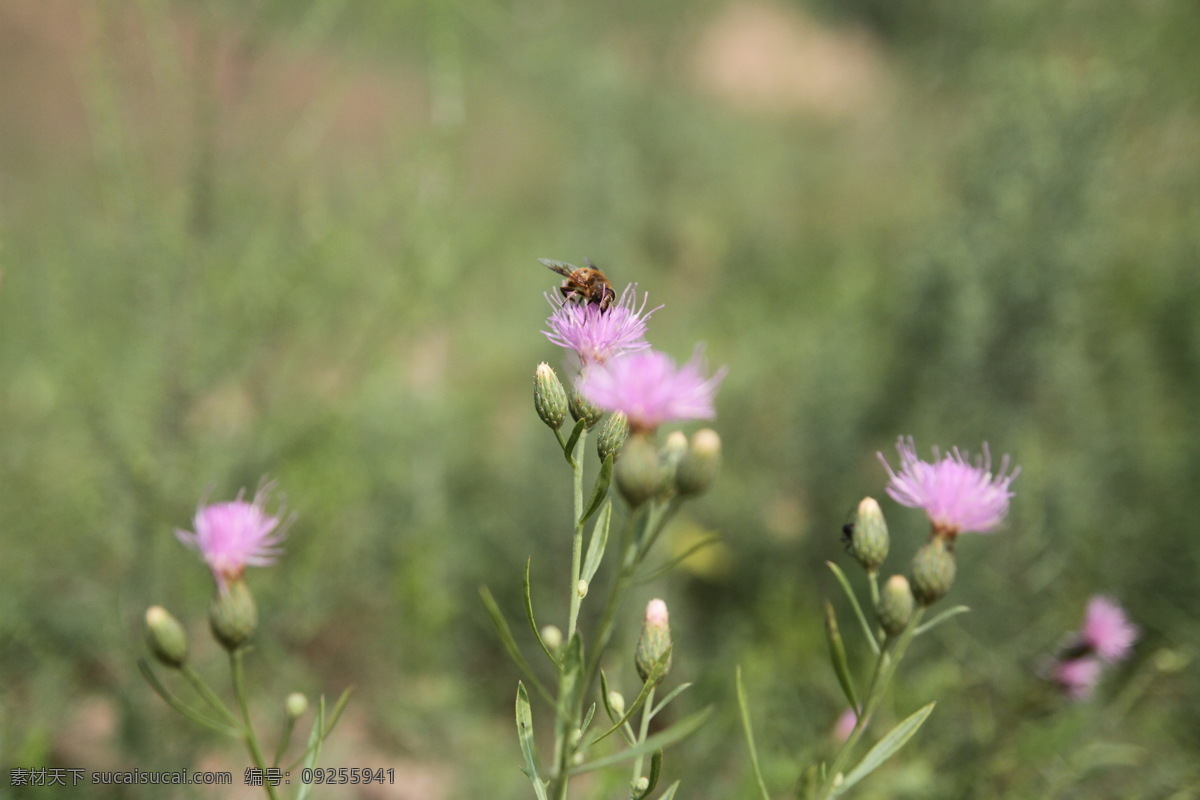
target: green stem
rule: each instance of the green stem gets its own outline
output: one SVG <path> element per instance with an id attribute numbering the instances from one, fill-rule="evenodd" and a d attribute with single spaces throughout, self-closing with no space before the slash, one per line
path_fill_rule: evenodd
<path id="1" fill-rule="evenodd" d="M 234 691 L 244 722 L 244 736 L 247 747 L 255 766 L 261 770 L 265 770 L 267 766 L 256 737 L 250 715 L 249 707 L 244 687 L 243 650 L 239 648 L 230 652 L 230 660 Z M 275 788 L 270 782 L 264 781 L 264 788 L 271 800 L 278 800 Z"/>
<path id="2" fill-rule="evenodd" d="M 185 663 L 180 669 L 181 673 L 205 702 L 221 716 L 224 720 L 233 725 L 240 727 L 237 716 L 233 714 L 221 699 L 213 692 L 189 663 Z"/>
<path id="3" fill-rule="evenodd" d="M 647 738 L 650 720 L 652 716 L 651 710 L 654 702 L 656 687 L 652 687 L 647 695 L 642 711 L 642 716 L 640 728 L 636 743 L 639 744 Z M 642 771 L 644 763 L 644 754 L 637 756 L 634 763 L 631 786 L 636 790 L 637 782 L 642 777 Z"/>
<path id="4" fill-rule="evenodd" d="M 566 640 L 568 643 L 575 634 L 582 599 L 579 592 L 579 585 L 581 570 L 584 525 L 581 519 L 583 514 L 583 458 L 575 455 L 583 453 L 587 432 L 585 429 L 579 437 L 573 457 L 574 530 L 573 534 L 570 597 L 570 610 Z"/>
<path id="5" fill-rule="evenodd" d="M 890 646 L 886 645 L 880 650 L 862 708 L 856 720 L 855 727 L 836 755 L 817 794 L 818 800 L 832 798 L 837 778 L 846 770 L 847 763 L 864 732 L 878 704 L 884 695 L 898 666 L 915 634 L 916 630 L 925 611 L 925 607 L 918 607 L 901 635 Z"/>

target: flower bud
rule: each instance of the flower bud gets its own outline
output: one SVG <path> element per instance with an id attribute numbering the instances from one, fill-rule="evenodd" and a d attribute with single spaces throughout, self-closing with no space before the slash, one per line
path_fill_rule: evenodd
<path id="1" fill-rule="evenodd" d="M 285 700 L 285 711 L 289 719 L 295 720 L 304 714 L 308 706 L 308 701 L 304 694 L 298 692 L 294 692 L 289 694 Z"/>
<path id="2" fill-rule="evenodd" d="M 867 497 L 860 502 L 855 517 L 855 521 L 852 528 L 846 531 L 848 539 L 848 550 L 866 571 L 870 573 L 877 572 L 889 552 L 890 542 L 887 526 L 878 503 L 873 498 Z"/>
<path id="3" fill-rule="evenodd" d="M 238 650 L 252 636 L 257 626 L 257 611 L 253 597 L 244 580 L 238 578 L 227 582 L 224 589 L 217 588 L 210 606 L 210 626 L 214 635 L 221 645 L 230 651 Z"/>
<path id="4" fill-rule="evenodd" d="M 582 395 L 577 388 L 572 388 L 568 396 L 568 405 L 572 418 L 576 421 L 585 420 L 587 429 L 593 428 L 604 415 L 603 410 L 593 404 Z"/>
<path id="5" fill-rule="evenodd" d="M 164 665 L 173 668 L 181 668 L 187 659 L 188 647 L 186 635 L 179 621 L 160 606 L 151 606 L 145 614 L 145 623 L 147 643 L 157 660 Z"/>
<path id="6" fill-rule="evenodd" d="M 597 442 L 597 450 L 599 458 L 602 462 L 611 456 L 615 460 L 625 441 L 629 431 L 629 425 L 627 416 L 620 412 L 614 412 L 608 416 L 600 427 Z"/>
<path id="7" fill-rule="evenodd" d="M 547 625 L 542 628 L 540 633 L 542 641 L 549 650 L 553 653 L 557 653 L 561 647 L 563 642 L 563 635 L 561 629 L 554 625 Z"/>
<path id="8" fill-rule="evenodd" d="M 947 593 L 953 584 L 956 572 L 956 564 L 953 552 L 945 537 L 933 537 L 916 553 L 911 566 L 911 589 L 916 600 L 923 606 L 929 606 Z"/>
<path id="9" fill-rule="evenodd" d="M 584 598 L 587 596 L 589 589 L 589 585 L 588 581 L 580 579 L 577 584 L 577 593 L 580 599 Z"/>
<path id="10" fill-rule="evenodd" d="M 624 716 L 626 707 L 624 697 L 619 691 L 611 690 L 608 695 L 608 703 L 613 712 L 618 718 Z"/>
<path id="11" fill-rule="evenodd" d="M 906 628 L 913 612 L 914 598 L 908 580 L 902 575 L 894 575 L 884 584 L 876 610 L 878 621 L 888 636 L 896 636 Z"/>
<path id="12" fill-rule="evenodd" d="M 650 601 L 647 607 L 643 626 L 636 646 L 635 663 L 638 673 L 644 682 L 648 680 L 656 663 L 666 655 L 666 661 L 662 672 L 658 677 L 659 683 L 669 671 L 671 664 L 670 652 L 672 645 L 669 627 L 668 609 L 664 601 L 656 598 Z"/>
<path id="13" fill-rule="evenodd" d="M 564 422 L 568 409 L 567 394 L 556 374 L 550 366 L 544 362 L 538 365 L 535 374 L 535 389 L 534 396 L 535 408 L 540 419 L 553 430 L 558 430 Z"/>
<path id="14" fill-rule="evenodd" d="M 659 494 L 665 482 L 667 474 L 656 447 L 647 434 L 639 434 L 631 437 L 627 440 L 615 468 L 615 480 L 618 489 L 630 506 L 635 508 Z"/>
<path id="15" fill-rule="evenodd" d="M 675 486 L 680 495 L 698 494 L 706 490 L 718 474 L 720 466 L 721 444 L 719 435 L 711 429 L 706 428 L 698 431 L 693 435 L 687 451 L 679 463 L 675 475 Z"/>
<path id="16" fill-rule="evenodd" d="M 632 787 L 635 793 L 639 795 L 644 794 L 649 788 L 649 778 L 645 776 L 641 776 L 634 782 Z"/>

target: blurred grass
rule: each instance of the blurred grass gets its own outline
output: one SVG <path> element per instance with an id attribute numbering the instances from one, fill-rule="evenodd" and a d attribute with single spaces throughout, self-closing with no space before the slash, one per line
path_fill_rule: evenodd
<path id="1" fill-rule="evenodd" d="M 530 553 L 543 618 L 553 609 L 567 556 L 565 476 L 528 403 L 533 365 L 558 358 L 539 333 L 549 279 L 533 258 L 595 259 L 618 283 L 636 279 L 658 304 L 651 340 L 680 358 L 702 339 L 711 362 L 731 367 L 718 403 L 728 468 L 688 522 L 726 536 L 728 565 L 646 588 L 667 595 L 677 622 L 677 671 L 722 713 L 666 760 L 689 797 L 745 796 L 752 784 L 735 730 L 733 664 L 744 665 L 771 785 L 783 790 L 821 745 L 841 708 L 816 616 L 844 512 L 883 486 L 874 454 L 909 432 L 919 443 L 1012 453 L 1023 470 L 1008 532 L 963 543 L 956 599 L 975 609 L 918 649 L 900 679 L 894 718 L 938 697 L 931 722 L 863 797 L 1196 797 L 1198 574 L 1193 498 L 1200 471 L 1200 117 L 1195 90 L 1200 11 L 1186 3 L 983 3 L 643 4 L 283 2 L 193 3 L 146 0 L 132 5 L 0 2 L 0 543 L 2 764 L 144 768 L 240 762 L 235 748 L 193 732 L 149 694 L 133 666 L 145 606 L 165 603 L 203 640 L 207 575 L 172 538 L 204 497 L 225 498 L 269 474 L 298 516 L 283 564 L 251 576 L 265 620 L 251 674 L 267 696 L 358 686 L 334 764 L 399 765 L 409 797 L 525 797 L 510 717 L 515 678 L 488 627 L 474 588 L 485 580 L 508 610 L 519 608 L 519 569 Z M 1117 594 L 1145 631 L 1138 658 L 1083 709 L 1045 706 L 1032 673 L 1097 590 Z M 888 505 L 897 572 L 923 533 L 919 514 Z M 220 656 L 201 645 L 198 659 L 216 670 Z"/>

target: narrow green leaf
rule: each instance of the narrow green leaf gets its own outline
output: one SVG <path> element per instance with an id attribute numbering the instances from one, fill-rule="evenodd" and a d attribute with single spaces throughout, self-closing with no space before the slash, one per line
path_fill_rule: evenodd
<path id="1" fill-rule="evenodd" d="M 825 629 L 830 651 L 831 661 L 840 684 L 847 699 L 857 714 L 861 708 L 850 671 L 844 645 L 839 632 L 833 605 L 826 600 L 825 605 Z"/>
<path id="2" fill-rule="evenodd" d="M 631 747 L 619 752 L 574 767 L 570 770 L 570 774 L 577 774 L 614 765 L 630 759 L 662 749 L 688 736 L 700 727 L 714 711 L 714 707 L 709 707 L 696 713 Z"/>
<path id="3" fill-rule="evenodd" d="M 655 751 L 651 758 L 651 762 L 650 773 L 648 777 L 648 784 L 645 790 L 635 795 L 633 800 L 644 800 L 654 789 L 657 785 L 661 775 L 661 771 L 663 756 L 662 749 Z"/>
<path id="4" fill-rule="evenodd" d="M 638 583 L 649 582 L 669 572 L 698 551 L 721 541 L 721 537 L 715 533 L 703 538 L 678 555 L 673 557 L 662 565 L 648 572 L 638 576 L 634 580 Z"/>
<path id="5" fill-rule="evenodd" d="M 685 682 L 674 689 L 668 694 L 651 710 L 650 715 L 652 719 L 655 716 L 670 703 L 673 699 L 693 685 L 691 682 Z"/>
<path id="6" fill-rule="evenodd" d="M 603 462 L 585 511 L 577 524 L 582 525 L 595 513 L 606 498 L 611 482 L 613 471 L 613 459 L 610 454 Z"/>
<path id="7" fill-rule="evenodd" d="M 620 728 L 620 731 L 627 744 L 632 745 L 635 739 L 628 727 L 622 727 L 621 718 L 611 706 L 609 698 L 610 693 L 605 672 L 601 669 L 599 672 L 600 678 L 600 688 L 603 706 L 610 721 L 615 727 Z M 598 739 L 591 742 L 594 744 Z"/>
<path id="8" fill-rule="evenodd" d="M 538 800 L 548 800 L 546 789 L 546 783 L 541 779 L 537 761 L 536 746 L 533 733 L 531 711 L 527 693 L 523 683 L 519 682 L 515 707 L 516 721 L 521 748 L 526 762 L 525 773 L 530 779 L 536 793 Z"/>
<path id="9" fill-rule="evenodd" d="M 601 510 L 594 523 L 580 578 L 590 584 L 601 564 L 608 540 L 610 525 L 612 503 L 607 503 Z"/>
<path id="10" fill-rule="evenodd" d="M 659 800 L 673 800 L 677 790 L 680 785 L 681 781 L 678 780 L 674 783 L 660 795 Z"/>
<path id="11" fill-rule="evenodd" d="M 564 456 L 573 467 L 575 463 L 573 454 L 576 444 L 586 427 L 586 420 L 579 420 L 575 425 L 563 448 Z"/>
<path id="12" fill-rule="evenodd" d="M 315 716 L 306 747 L 303 764 L 304 768 L 311 770 L 316 764 L 324 738 L 325 703 L 323 695 L 318 702 Z M 296 800 L 305 800 L 311 792 L 313 783 L 301 783 L 297 791 Z"/>
<path id="13" fill-rule="evenodd" d="M 581 734 L 586 733 L 587 729 L 589 728 L 594 716 L 596 709 L 596 703 L 592 703 L 585 715 L 582 723 L 580 727 Z"/>
<path id="14" fill-rule="evenodd" d="M 901 748 L 917 731 L 932 711 L 937 701 L 926 705 L 897 725 L 872 748 L 836 789 L 836 794 L 841 794 L 868 775 Z"/>
<path id="15" fill-rule="evenodd" d="M 845 574 L 835 563 L 827 561 L 827 565 L 834 574 L 851 603 L 869 645 L 875 655 L 879 655 L 879 643 L 874 632 L 869 624 Z"/>
<path id="16" fill-rule="evenodd" d="M 736 669 L 735 679 L 737 700 L 739 707 L 743 730 L 750 754 L 751 765 L 763 800 L 771 800 L 762 773 L 753 734 L 750 715 L 743 685 L 740 664 Z"/>
<path id="17" fill-rule="evenodd" d="M 945 621 L 953 617 L 970 611 L 969 607 L 963 605 L 959 605 L 945 610 L 927 622 L 919 626 L 914 632 L 913 636 L 918 636 L 930 630 Z"/>
<path id="18" fill-rule="evenodd" d="M 653 663 L 641 690 L 632 705 L 628 706 L 623 717 L 609 729 L 593 740 L 592 744 L 597 743 L 613 733 L 632 717 L 641 707 L 648 697 L 650 693 L 657 685 L 670 663 L 672 648 L 668 647 L 666 651 Z"/>
<path id="19" fill-rule="evenodd" d="M 523 581 L 523 592 L 525 609 L 528 622 L 536 640 L 550 661 L 557 666 L 558 660 L 543 640 L 538 626 L 535 619 L 532 603 L 530 577 L 531 557 L 529 557 L 526 564 Z"/>
<path id="20" fill-rule="evenodd" d="M 510 629 L 489 589 L 485 586 L 481 586 L 479 591 L 493 624 L 496 629 L 501 641 L 513 662 L 549 704 L 556 705 L 555 699 L 533 672 L 530 666 L 521 654 Z"/>
<path id="21" fill-rule="evenodd" d="M 242 731 L 214 720 L 199 712 L 182 702 L 162 684 L 148 662 L 143 658 L 137 658 L 137 665 L 143 676 L 154 691 L 172 708 L 182 715 L 203 726 L 231 737 L 237 738 L 243 736 Z"/>

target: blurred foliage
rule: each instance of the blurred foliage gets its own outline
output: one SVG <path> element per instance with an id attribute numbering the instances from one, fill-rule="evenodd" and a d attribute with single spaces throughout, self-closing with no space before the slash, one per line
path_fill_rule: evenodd
<path id="1" fill-rule="evenodd" d="M 936 697 L 938 709 L 903 754 L 863 786 L 858 797 L 1198 797 L 1200 548 L 1191 501 L 1200 471 L 1200 106 L 1200 8 L 1191 3 L 822 0 L 788 5 L 705 2 L 570 4 L 543 0 L 365 3 L 313 0 L 88 4 L 0 2 L 0 539 L 1 765 L 162 769 L 222 765 L 240 775 L 235 748 L 194 732 L 150 694 L 134 668 L 145 606 L 163 603 L 190 626 L 201 665 L 220 666 L 203 624 L 209 577 L 172 536 L 204 498 L 225 499 L 269 475 L 298 517 L 282 564 L 250 575 L 264 620 L 249 670 L 271 719 L 288 691 L 357 691 L 325 763 L 399 769 L 402 797 L 526 797 L 511 719 L 515 681 L 476 597 L 485 580 L 506 609 L 519 609 L 520 568 L 532 553 L 535 598 L 548 622 L 569 560 L 567 479 L 529 400 L 535 363 L 559 358 L 539 332 L 552 279 L 534 258 L 595 259 L 618 284 L 636 279 L 657 305 L 651 341 L 680 358 L 702 339 L 711 362 L 731 368 L 718 402 L 727 469 L 678 530 L 678 543 L 713 529 L 726 537 L 719 559 L 645 589 L 672 602 L 676 672 L 722 712 L 666 760 L 667 780 L 684 777 L 681 798 L 748 796 L 753 782 L 736 735 L 733 667 L 743 664 L 769 783 L 781 792 L 824 750 L 842 701 L 826 659 L 818 611 L 843 518 L 863 494 L 883 494 L 876 454 L 907 433 L 919 444 L 1010 453 L 1023 469 L 1008 530 L 962 542 L 955 600 L 974 608 L 916 645 L 898 681 L 892 721 Z M 1137 660 L 1078 708 L 1050 698 L 1036 678 L 1038 660 L 1078 623 L 1088 594 L 1117 595 L 1144 631 Z M 896 572 L 923 536 L 921 514 L 887 504 Z M 615 647 L 611 674 L 633 682 L 630 640 Z"/>

